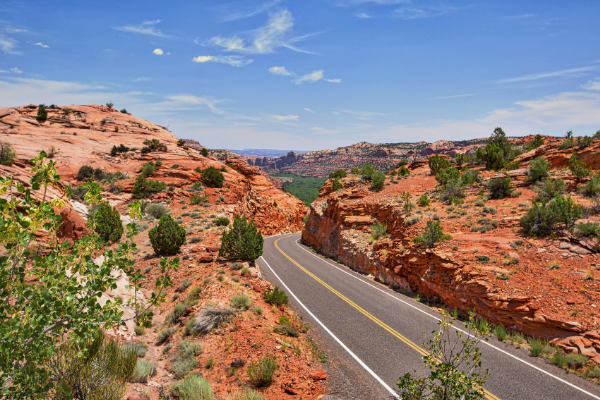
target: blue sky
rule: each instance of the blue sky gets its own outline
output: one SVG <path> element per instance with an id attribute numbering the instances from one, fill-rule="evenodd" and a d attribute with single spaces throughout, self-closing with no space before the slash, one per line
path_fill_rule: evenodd
<path id="1" fill-rule="evenodd" d="M 140 117 L 168 127 L 179 138 L 192 138 L 211 148 L 265 148 L 311 150 L 333 148 L 363 141 L 375 143 L 456 140 L 487 136 L 499 125 L 511 136 L 534 134 L 562 135 L 570 129 L 577 135 L 594 134 L 600 125 L 600 1 L 475 1 L 375 0 L 149 1 L 71 1 L 49 2 L 3 0 L 0 4 L 0 107 L 45 103 L 62 105 L 112 102 Z"/>

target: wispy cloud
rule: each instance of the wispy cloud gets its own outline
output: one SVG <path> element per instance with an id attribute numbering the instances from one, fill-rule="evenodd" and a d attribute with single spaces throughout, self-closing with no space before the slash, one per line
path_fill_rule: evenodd
<path id="1" fill-rule="evenodd" d="M 304 110 L 310 113 L 316 113 L 316 112 L 308 108 L 303 108 Z"/>
<path id="2" fill-rule="evenodd" d="M 298 115 L 289 115 L 285 116 L 277 115 L 269 115 L 272 117 L 281 122 L 292 121 L 298 121 L 299 117 Z"/>
<path id="3" fill-rule="evenodd" d="M 311 129 L 314 131 L 318 134 L 333 134 L 341 132 L 340 130 L 336 130 L 328 129 L 320 127 L 312 127 Z"/>
<path id="4" fill-rule="evenodd" d="M 366 4 L 384 5 L 388 5 L 403 4 L 410 3 L 411 0 L 336 0 L 336 4 L 340 6 L 348 6 Z"/>
<path id="5" fill-rule="evenodd" d="M 427 18 L 430 18 L 444 15 L 457 10 L 457 7 L 443 6 L 439 6 L 435 7 L 425 7 L 421 8 L 413 7 L 402 7 L 396 10 L 395 11 L 395 16 L 401 19 L 408 20 Z"/>
<path id="6" fill-rule="evenodd" d="M 353 14 L 358 18 L 363 19 L 367 19 L 372 18 L 372 16 L 368 14 L 362 12 L 360 13 Z"/>
<path id="7" fill-rule="evenodd" d="M 112 28 L 119 31 L 126 32 L 147 35 L 166 38 L 170 36 L 163 33 L 163 32 L 154 26 L 163 20 L 156 20 L 154 21 L 146 21 L 139 25 L 134 25 L 119 27 L 114 27 Z"/>
<path id="8" fill-rule="evenodd" d="M 504 79 L 495 81 L 496 84 L 500 84 L 521 82 L 561 76 L 581 76 L 582 73 L 596 70 L 599 68 L 595 66 L 586 66 L 588 67 L 575 68 L 563 70 L 544 73 L 535 74 L 527 75 L 515 78 Z"/>
<path id="9" fill-rule="evenodd" d="M 428 100 L 435 100 L 448 99 L 455 98 L 470 97 L 474 95 L 472 94 L 458 94 L 460 95 L 456 95 L 444 96 L 431 98 Z"/>
<path id="10" fill-rule="evenodd" d="M 19 74 L 23 73 L 23 71 L 15 67 L 11 68 L 10 70 L 13 72 L 17 74 Z"/>
<path id="11" fill-rule="evenodd" d="M 297 52 L 312 53 L 298 48 L 293 44 L 310 36 L 310 35 L 289 38 L 293 24 L 293 18 L 291 12 L 287 10 L 282 10 L 272 15 L 266 25 L 253 31 L 250 36 L 251 45 L 247 45 L 245 39 L 235 35 L 231 37 L 225 37 L 217 36 L 210 39 L 207 43 L 222 47 L 225 51 L 255 54 L 265 54 L 272 53 L 278 48 L 283 47 Z"/>
<path id="12" fill-rule="evenodd" d="M 133 80 L 137 82 L 149 81 L 152 79 L 148 77 L 139 77 Z"/>
<path id="13" fill-rule="evenodd" d="M 189 110 L 197 108 L 205 108 L 215 114 L 225 114 L 225 112 L 216 106 L 223 101 L 207 96 L 197 96 L 189 94 L 178 94 L 176 95 L 167 96 L 167 101 L 161 103 L 157 103 L 156 106 L 163 107 L 168 110 Z"/>
<path id="14" fill-rule="evenodd" d="M 595 80 L 589 81 L 581 87 L 585 88 L 583 89 L 592 90 L 600 90 L 600 78 L 596 78 Z"/>
<path id="15" fill-rule="evenodd" d="M 301 76 L 293 80 L 295 84 L 300 84 L 304 82 L 308 82 L 313 83 L 319 80 L 323 79 L 323 70 L 317 70 L 305 75 Z"/>
<path id="16" fill-rule="evenodd" d="M 192 59 L 193 62 L 202 63 L 209 62 L 213 62 L 227 64 L 231 66 L 237 67 L 241 67 L 249 64 L 254 61 L 251 59 L 247 59 L 242 56 L 199 56 Z"/>
<path id="17" fill-rule="evenodd" d="M 341 83 L 342 81 L 342 80 L 338 78 L 332 79 L 323 78 L 325 79 L 323 80 L 328 82 L 335 83 Z"/>
<path id="18" fill-rule="evenodd" d="M 154 50 L 153 53 L 157 55 L 163 55 L 164 53 L 162 49 L 158 48 Z"/>
<path id="19" fill-rule="evenodd" d="M 220 7 L 222 16 L 219 21 L 226 22 L 248 18 L 259 14 L 268 10 L 281 2 L 281 0 L 272 0 L 270 1 L 266 1 L 259 5 L 249 4 L 246 2 L 241 2 L 229 3 Z M 230 12 L 233 8 L 236 12 Z"/>
<path id="20" fill-rule="evenodd" d="M 4 35 L 0 34 L 0 48 L 4 53 L 18 55 L 22 53 L 20 52 L 15 50 L 16 44 L 17 46 L 17 41 L 11 38 Z"/>
<path id="21" fill-rule="evenodd" d="M 274 66 L 276 67 L 273 67 L 269 68 L 269 72 L 273 74 L 287 76 L 295 75 L 295 73 L 289 71 L 284 67 Z"/>
<path id="22" fill-rule="evenodd" d="M 535 14 L 521 14 L 519 15 L 507 16 L 504 18 L 511 19 L 526 19 L 535 17 Z"/>
<path id="23" fill-rule="evenodd" d="M 356 116 L 357 119 L 362 120 L 368 120 L 375 116 L 383 116 L 387 115 L 385 113 L 375 112 L 358 111 L 352 110 L 340 109 L 337 111 L 344 113 Z"/>
<path id="24" fill-rule="evenodd" d="M 49 48 L 49 46 L 44 44 L 40 42 L 36 43 L 34 43 L 34 45 L 43 47 L 44 48 Z"/>

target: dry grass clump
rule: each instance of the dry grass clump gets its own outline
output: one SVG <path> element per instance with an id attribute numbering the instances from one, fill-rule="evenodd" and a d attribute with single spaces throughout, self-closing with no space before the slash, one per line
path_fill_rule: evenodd
<path id="1" fill-rule="evenodd" d="M 195 319 L 191 319 L 186 326 L 186 333 L 191 335 L 206 334 L 210 333 L 213 329 L 226 324 L 236 315 L 236 309 L 229 307 L 205 307 Z"/>

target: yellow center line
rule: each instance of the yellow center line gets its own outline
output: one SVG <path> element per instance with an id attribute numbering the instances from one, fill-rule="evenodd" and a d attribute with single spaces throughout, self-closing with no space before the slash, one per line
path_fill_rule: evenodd
<path id="1" fill-rule="evenodd" d="M 277 239 L 274 244 L 279 252 L 304 272 L 357 310 L 387 331 L 423 356 L 429 355 L 429 353 L 413 342 L 389 326 L 371 314 L 339 292 L 305 268 L 285 253 L 278 245 L 279 240 L 288 238 L 292 236 L 288 236 Z M 488 391 L 484 389 L 484 392 L 487 399 L 492 400 L 500 400 L 499 398 Z"/>

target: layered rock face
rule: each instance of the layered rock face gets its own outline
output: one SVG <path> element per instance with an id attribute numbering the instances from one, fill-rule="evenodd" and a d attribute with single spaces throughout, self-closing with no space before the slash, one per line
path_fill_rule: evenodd
<path id="1" fill-rule="evenodd" d="M 408 165 L 412 176 L 401 179 L 388 179 L 383 191 L 372 191 L 368 183 L 352 177 L 342 179 L 343 190 L 331 193 L 331 180 L 325 184 L 318 199 L 311 205 L 310 217 L 302 233 L 302 241 L 320 252 L 397 289 L 420 294 L 424 298 L 467 313 L 475 309 L 478 315 L 495 324 L 502 324 L 509 330 L 552 340 L 560 346 L 588 355 L 600 362 L 600 335 L 595 311 L 600 299 L 600 285 L 593 279 L 585 278 L 591 266 L 598 266 L 598 241 L 594 238 L 585 238 L 568 231 L 561 232 L 553 239 L 536 239 L 524 236 L 519 230 L 519 218 L 526 212 L 521 206 L 537 195 L 529 187 L 527 168 L 508 172 L 513 178 L 513 182 L 522 192 L 520 197 L 488 201 L 486 205 L 495 213 L 482 218 L 473 200 L 487 188 L 484 181 L 497 177 L 496 173 L 483 171 L 484 182 L 468 188 L 464 207 L 448 207 L 434 198 L 430 207 L 421 207 L 410 215 L 402 207 L 401 192 L 409 192 L 414 203 L 425 192 L 432 196 L 436 182 L 425 161 Z M 413 242 L 431 219 L 440 221 L 446 233 L 452 234 L 452 240 L 437 244 L 434 249 L 427 249 Z M 537 154 L 542 154 L 558 166 L 565 156 L 554 145 L 521 156 L 525 161 Z M 387 226 L 387 234 L 377 241 L 371 237 L 371 227 L 376 220 Z M 554 171 L 552 178 L 564 178 L 570 187 L 577 184 L 569 171 Z M 487 233 L 472 232 L 484 218 L 496 227 Z M 594 160 L 593 151 L 599 141 L 585 151 L 586 160 Z M 590 201 L 575 193 L 571 194 L 583 206 Z M 560 269 L 548 268 L 552 260 L 560 265 Z"/>
<path id="2" fill-rule="evenodd" d="M 201 181 L 201 175 L 195 169 L 203 170 L 211 166 L 223 171 L 225 179 L 222 189 L 206 188 L 205 192 L 211 202 L 220 199 L 220 208 L 224 215 L 231 217 L 240 214 L 255 219 L 264 235 L 299 231 L 303 225 L 302 221 L 307 209 L 302 202 L 274 187 L 273 183 L 240 157 L 228 152 L 219 155 L 223 156 L 222 161 L 201 155 L 202 146 L 196 141 L 186 139 L 186 146 L 177 147 L 178 138 L 163 127 L 104 106 L 90 105 L 47 108 L 48 116 L 46 121 L 36 120 L 38 106 L 25 106 L 0 109 L 0 142 L 10 144 L 17 153 L 17 165 L 0 171 L 4 175 L 25 176 L 28 162 L 43 150 L 57 163 L 57 169 L 63 177 L 63 185 L 79 185 L 75 178 L 80 167 L 86 165 L 109 172 L 122 172 L 131 178 L 118 182 L 122 190 L 120 194 L 105 193 L 105 197 L 115 206 L 124 204 L 131 199 L 130 191 L 142 165 L 150 161 L 161 161 L 162 165 L 149 178 L 164 182 L 175 190 L 154 195 L 156 201 L 187 199 L 192 193 L 186 190 L 192 183 Z M 157 140 L 166 146 L 166 150 L 142 154 L 145 140 Z M 111 156 L 111 149 L 116 145 L 130 147 L 130 151 Z M 73 209 L 69 202 L 68 209 Z"/>

